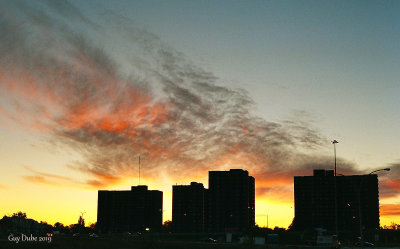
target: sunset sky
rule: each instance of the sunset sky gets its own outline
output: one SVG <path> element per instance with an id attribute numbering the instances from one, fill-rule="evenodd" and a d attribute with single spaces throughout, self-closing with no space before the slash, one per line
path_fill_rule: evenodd
<path id="1" fill-rule="evenodd" d="M 41 1 L 0 1 L 0 216 L 9 215 L 18 211 L 26 212 L 28 217 L 53 224 L 58 221 L 68 225 L 76 222 L 82 211 L 87 224 L 95 222 L 97 217 L 97 189 L 127 190 L 138 183 L 138 158 L 141 157 L 141 183 L 164 192 L 164 220 L 171 219 L 172 185 L 198 181 L 208 187 L 208 170 L 246 169 L 256 179 L 256 223 L 262 226 L 274 226 L 287 227 L 294 217 L 293 176 L 312 175 L 312 170 L 318 168 L 333 169 L 334 161 L 332 139 L 337 139 L 337 167 L 340 174 L 366 174 L 377 169 L 390 167 L 392 171 L 379 173 L 381 226 L 400 221 L 400 1 L 227 1 L 58 1 L 45 0 Z"/>

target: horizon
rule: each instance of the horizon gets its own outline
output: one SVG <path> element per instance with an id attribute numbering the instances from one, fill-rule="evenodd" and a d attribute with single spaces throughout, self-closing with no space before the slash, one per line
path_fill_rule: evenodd
<path id="1" fill-rule="evenodd" d="M 278 228 L 283 228 L 288 229 L 288 227 L 273 226 L 273 227 L 268 226 L 268 224 L 260 225 L 256 223 L 255 225 L 261 228 L 271 228 L 269 229 Z M 48 222 L 45 220 L 36 220 L 39 222 L 45 222 L 48 224 L 52 224 L 54 227 L 54 224 L 59 223 L 63 224 L 65 226 L 70 226 L 75 224 L 77 223 L 72 223 L 68 225 L 62 222 L 58 221 L 52 223 Z M 117 190 L 113 189 L 100 189 L 96 192 L 101 191 L 131 191 L 131 188 L 127 189 L 121 189 Z M 163 194 L 163 191 L 156 189 L 150 188 L 150 186 L 141 184 L 139 185 L 132 185 L 129 187 L 140 186 L 144 186 L 149 187 L 148 191 L 161 191 Z M 189 186 L 192 182 L 196 183 L 200 182 L 192 181 L 191 181 L 187 184 L 179 184 L 175 183 L 175 184 L 170 186 Z M 15 212 L 12 214 L 16 214 L 20 212 L 25 214 L 28 216 L 25 218 L 35 220 L 37 219 L 31 218 L 30 218 L 26 212 L 19 210 Z M 383 227 L 391 225 L 396 224 L 395 222 L 391 221 L 390 224 L 380 224 L 381 227 Z M 97 220 L 86 223 L 88 228 L 91 224 L 96 224 Z M 165 219 L 163 214 L 163 224 L 167 221 L 172 221 L 172 216 L 171 219 Z M 311 176 L 313 175 L 305 175 L 301 176 L 292 176 L 294 177 L 298 177 Z M 203 188 L 208 189 L 208 183 L 206 188 L 206 184 L 200 183 L 205 187 Z M 6 216 L 11 217 L 11 214 L 5 214 L 2 216 Z M 339 175 L 342 176 L 357 176 L 355 175 Z M 224 171 L 229 171 L 233 169 L 229 169 L 227 170 L 221 170 Z M 322 169 L 317 168 L 313 170 L 320 170 Z M 213 171 L 215 172 L 217 170 L 210 170 L 209 172 Z M 243 169 L 239 169 L 242 170 L 246 171 L 248 170 Z M 84 218 L 82 214 L 81 212 L 82 218 Z M 240 168 L 236 168 L 234 169 L 238 169 Z M 250 173 L 249 176 L 251 176 Z"/>
<path id="2" fill-rule="evenodd" d="M 0 166 L 0 210 L 6 214 L 22 211 L 34 219 L 72 224 L 83 211 L 89 224 L 97 220 L 97 190 L 102 189 L 122 190 L 139 183 L 138 174 L 139 156 L 141 161 L 140 183 L 163 192 L 163 221 L 171 220 L 172 185 L 198 182 L 208 187 L 207 174 L 208 170 L 246 169 L 256 180 L 256 224 L 272 226 L 289 227 L 294 215 L 293 176 L 311 175 L 314 168 L 334 169 L 334 148 L 329 141 L 336 140 L 337 174 L 367 174 L 377 169 L 390 168 L 390 172 L 378 173 L 381 226 L 400 222 L 400 144 L 399 73 L 400 63 L 399 2 L 349 1 L 252 1 L 185 2 L 177 0 L 168 2 L 150 1 L 112 1 L 100 0 L 94 5 L 89 1 L 21 1 L 1 1 L 0 36 Z"/>

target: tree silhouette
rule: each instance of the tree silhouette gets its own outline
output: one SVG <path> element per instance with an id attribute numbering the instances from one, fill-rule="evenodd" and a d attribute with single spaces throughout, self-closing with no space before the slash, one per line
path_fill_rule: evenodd
<path id="1" fill-rule="evenodd" d="M 400 230 L 400 224 L 397 224 L 393 222 L 391 222 L 391 225 L 384 225 L 383 228 L 385 229 L 396 230 Z"/>
<path id="2" fill-rule="evenodd" d="M 62 223 L 58 222 L 57 221 L 54 225 L 54 228 L 63 228 L 64 226 Z"/>
<path id="3" fill-rule="evenodd" d="M 85 223 L 85 219 L 83 218 L 83 214 L 85 213 L 81 213 L 81 217 L 80 215 L 77 223 L 77 224 L 70 225 L 69 228 L 71 232 L 76 233 L 82 233 L 86 232 Z"/>
<path id="4" fill-rule="evenodd" d="M 83 217 L 83 215 L 81 215 L 78 220 L 78 225 L 82 227 L 85 227 L 85 221 Z"/>
<path id="5" fill-rule="evenodd" d="M 172 232 L 172 222 L 171 220 L 167 220 L 163 223 L 162 228 L 163 226 L 163 231 L 168 232 Z"/>
<path id="6" fill-rule="evenodd" d="M 90 228 L 94 230 L 96 228 L 96 224 L 98 223 L 94 222 L 96 223 L 92 223 L 89 225 L 89 229 Z"/>
<path id="7" fill-rule="evenodd" d="M 27 217 L 26 213 L 20 211 L 16 213 L 12 213 L 14 214 L 10 217 L 14 217 L 26 219 Z"/>

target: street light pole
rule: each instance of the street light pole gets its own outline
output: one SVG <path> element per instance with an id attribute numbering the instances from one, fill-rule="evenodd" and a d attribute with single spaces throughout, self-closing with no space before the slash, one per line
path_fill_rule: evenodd
<path id="1" fill-rule="evenodd" d="M 337 184 L 336 173 L 337 175 L 336 168 L 336 144 L 339 142 L 336 140 L 331 141 L 331 142 L 334 146 L 334 187 L 335 211 L 335 228 L 337 238 L 338 236 L 338 216 L 337 199 Z"/>
<path id="2" fill-rule="evenodd" d="M 361 178 L 360 183 L 359 196 L 359 213 L 360 237 L 361 249 L 364 249 L 364 240 L 363 235 L 362 218 L 362 214 L 361 201 L 361 197 L 362 185 L 364 178 Z M 390 171 L 390 168 L 383 168 L 385 169 L 381 169 L 375 170 L 369 173 L 368 175 L 370 175 L 377 172 L 382 171 Z"/>
<path id="3" fill-rule="evenodd" d="M 334 145 L 334 175 L 336 178 L 336 147 L 335 145 L 340 142 L 336 141 L 338 140 L 334 140 L 330 142 Z"/>

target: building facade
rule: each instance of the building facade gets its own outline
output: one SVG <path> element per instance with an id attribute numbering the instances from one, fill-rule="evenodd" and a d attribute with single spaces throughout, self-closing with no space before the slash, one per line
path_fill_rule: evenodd
<path id="1" fill-rule="evenodd" d="M 204 232 L 205 216 L 205 203 L 206 191 L 207 191 L 201 183 L 191 182 L 190 185 L 173 185 L 172 210 L 172 225 L 174 232 Z"/>
<path id="2" fill-rule="evenodd" d="M 362 226 L 367 230 L 374 230 L 379 228 L 379 201 L 378 180 L 377 175 L 350 175 L 346 176 L 342 175 L 335 177 L 333 170 L 314 170 L 314 176 L 294 176 L 295 219 L 293 225 L 293 229 L 302 230 L 313 228 L 323 228 L 332 231 L 336 231 L 336 219 L 337 223 L 338 231 L 359 231 L 360 227 L 360 209 L 361 213 Z M 335 202 L 335 191 L 336 193 L 336 205 Z"/>
<path id="3" fill-rule="evenodd" d="M 238 231 L 248 231 L 253 229 L 255 225 L 255 182 L 254 177 L 248 175 L 248 171 L 237 169 L 232 169 L 228 171 L 209 171 L 209 191 L 207 195 L 205 224 L 208 232 L 222 232 L 229 231 L 233 232 Z"/>
<path id="4" fill-rule="evenodd" d="M 145 230 L 158 231 L 162 228 L 162 214 L 163 192 L 156 190 L 148 190 L 148 186 L 141 185 L 139 186 L 132 186 L 130 191 L 112 191 L 102 190 L 98 191 L 98 202 L 97 225 L 98 229 L 103 233 L 130 232 L 141 232 Z"/>

